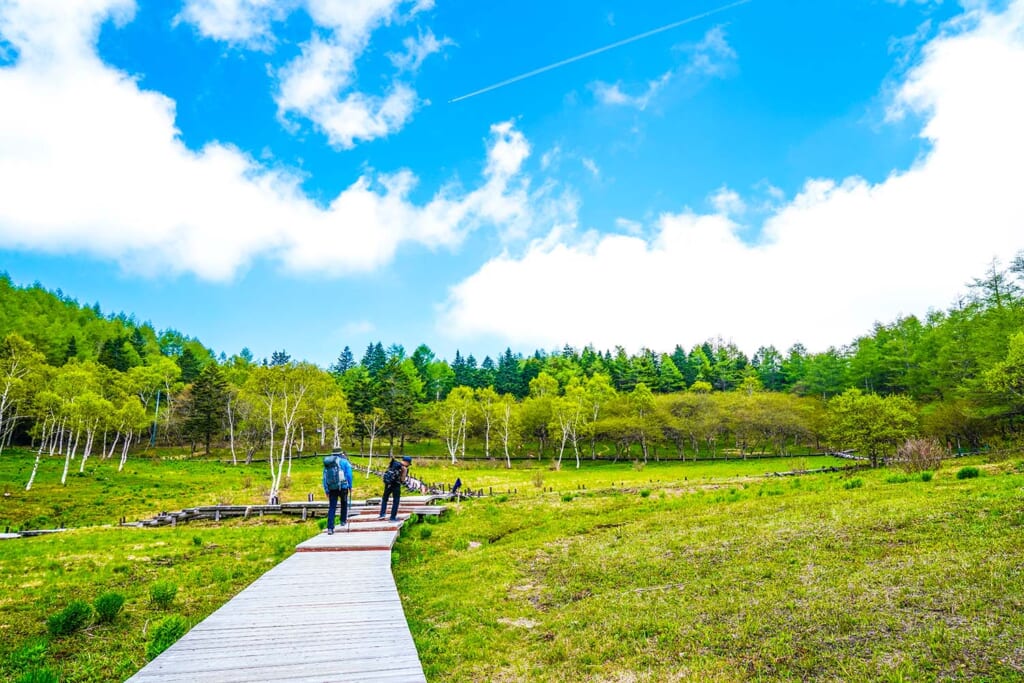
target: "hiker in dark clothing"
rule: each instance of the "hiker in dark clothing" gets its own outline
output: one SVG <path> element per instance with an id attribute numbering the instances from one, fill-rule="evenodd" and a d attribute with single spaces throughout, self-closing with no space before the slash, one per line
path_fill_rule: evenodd
<path id="1" fill-rule="evenodd" d="M 404 456 L 400 461 L 392 460 L 383 477 L 384 481 L 384 490 L 382 494 L 379 520 L 384 520 L 386 516 L 387 505 L 389 496 L 392 500 L 390 521 L 394 522 L 398 521 L 397 515 L 401 493 L 401 489 L 405 482 L 412 459 L 408 456 Z"/>
<path id="2" fill-rule="evenodd" d="M 335 518 L 336 510 L 340 512 L 341 529 L 347 529 L 348 519 L 348 496 L 353 483 L 352 467 L 345 454 L 341 448 L 334 448 L 331 455 L 324 457 L 324 469 L 322 479 L 323 489 L 329 500 L 327 528 L 327 534 L 333 534 L 335 527 Z"/>
<path id="3" fill-rule="evenodd" d="M 462 485 L 461 478 L 457 478 L 453 486 L 452 485 L 451 493 L 453 496 L 457 496 Z"/>

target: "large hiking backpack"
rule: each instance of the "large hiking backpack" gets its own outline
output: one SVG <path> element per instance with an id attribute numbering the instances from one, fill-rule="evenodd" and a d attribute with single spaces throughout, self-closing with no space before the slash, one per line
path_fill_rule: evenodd
<path id="1" fill-rule="evenodd" d="M 326 487 L 328 491 L 339 491 L 343 488 L 341 469 L 338 462 L 338 458 L 333 455 L 328 455 L 323 459 Z"/>
<path id="2" fill-rule="evenodd" d="M 382 476 L 384 484 L 389 486 L 401 482 L 402 474 L 402 464 L 400 461 L 392 459 L 387 469 Z"/>

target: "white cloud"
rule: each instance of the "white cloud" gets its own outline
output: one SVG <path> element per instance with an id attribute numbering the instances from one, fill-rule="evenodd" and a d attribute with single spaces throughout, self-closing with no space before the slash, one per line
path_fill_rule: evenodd
<path id="1" fill-rule="evenodd" d="M 560 228 L 557 238 L 534 242 L 522 256 L 503 254 L 451 289 L 439 328 L 460 339 L 495 336 L 527 348 L 590 343 L 604 349 L 619 344 L 666 349 L 722 335 L 751 352 L 763 343 L 785 348 L 799 340 L 815 351 L 845 343 L 870 330 L 872 323 L 949 304 L 994 256 L 1008 257 L 1024 245 L 1024 195 L 1019 188 L 1024 169 L 1024 88 L 1019 87 L 1024 67 L 1024 0 L 1014 0 L 1003 14 L 975 11 L 968 20 L 951 24 L 923 49 L 921 59 L 896 90 L 897 107 L 922 115 L 930 152 L 912 166 L 874 185 L 860 178 L 809 180 L 798 196 L 776 208 L 764 222 L 758 244 L 745 243 L 738 235 L 745 228 L 723 213 L 701 215 L 690 212 L 662 215 L 652 239 L 621 235 L 573 237 Z M 536 306 L 554 296 L 572 305 Z"/>
<path id="2" fill-rule="evenodd" d="M 726 39 L 725 32 L 722 26 L 716 26 L 709 30 L 705 35 L 702 40 L 695 44 L 685 45 L 678 48 L 689 54 L 689 62 L 685 68 L 685 73 L 715 77 L 726 75 L 734 66 L 738 55 Z"/>
<path id="3" fill-rule="evenodd" d="M 630 95 L 623 90 L 621 82 L 610 84 L 600 81 L 594 82 L 590 87 L 598 101 L 603 104 L 613 106 L 626 106 L 635 108 L 642 111 L 647 108 L 651 101 L 669 82 L 674 74 L 670 71 L 665 73 L 657 79 L 648 81 L 641 92 L 635 95 Z"/>
<path id="4" fill-rule="evenodd" d="M 378 94 L 359 90 L 357 62 L 369 46 L 372 33 L 385 26 L 403 24 L 420 13 L 433 8 L 433 0 L 364 0 L 340 2 L 335 0 L 188 0 L 176 20 L 192 24 L 201 35 L 252 49 L 268 49 L 274 44 L 273 22 L 282 20 L 299 8 L 305 8 L 314 26 L 310 38 L 300 46 L 300 54 L 277 71 L 274 96 L 280 119 L 289 129 L 297 129 L 302 120 L 311 122 L 336 147 L 350 149 L 360 142 L 385 137 L 406 126 L 419 104 L 415 89 L 398 76 L 416 72 L 426 58 L 453 44 L 447 37 L 439 39 L 428 29 L 404 40 L 405 53 L 389 55 L 398 72 Z"/>
<path id="5" fill-rule="evenodd" d="M 590 158 L 585 157 L 580 160 L 585 169 L 595 178 L 600 178 L 600 170 L 597 164 L 594 160 Z"/>
<path id="6" fill-rule="evenodd" d="M 20 55 L 13 65 L 0 68 L 0 220 L 0 246 L 8 249 L 87 254 L 120 262 L 123 267 L 152 276 L 191 272 L 203 279 L 228 280 L 258 257 L 274 260 L 289 268 L 337 276 L 370 270 L 390 261 L 400 244 L 409 243 L 431 248 L 453 248 L 477 225 L 494 225 L 511 234 L 529 234 L 532 223 L 558 213 L 560 198 L 549 186 L 533 191 L 520 168 L 531 151 L 523 135 L 509 122 L 495 125 L 487 142 L 488 155 L 480 186 L 471 190 L 445 186 L 423 205 L 413 204 L 408 195 L 418 179 L 409 171 L 359 178 L 323 209 L 301 191 L 296 174 L 262 166 L 256 159 L 230 146 L 212 142 L 197 152 L 185 147 L 175 126 L 175 103 L 160 93 L 141 89 L 134 79 L 101 63 L 94 50 L 100 26 L 111 17 L 127 22 L 135 5 L 128 0 L 8 0 L 0 5 L 0 33 Z"/>
<path id="7" fill-rule="evenodd" d="M 629 235 L 638 236 L 643 233 L 643 226 L 640 222 L 620 217 L 615 220 L 616 227 Z"/>
<path id="8" fill-rule="evenodd" d="M 663 92 L 670 83 L 680 78 L 723 77 L 729 74 L 734 67 L 737 59 L 737 54 L 726 39 L 724 30 L 720 25 L 709 30 L 700 42 L 676 46 L 676 50 L 683 52 L 687 55 L 686 65 L 666 72 L 656 79 L 648 81 L 641 85 L 625 85 L 620 81 L 613 83 L 598 81 L 591 83 L 589 87 L 598 103 L 608 106 L 621 106 L 634 108 L 641 111 L 647 109 L 659 94 Z"/>
<path id="9" fill-rule="evenodd" d="M 545 152 L 541 157 L 541 170 L 546 171 L 552 168 L 559 163 L 562 153 L 561 147 L 557 145 Z"/>
<path id="10" fill-rule="evenodd" d="M 272 23 L 283 20 L 298 4 L 298 0 L 186 0 L 183 9 L 176 18 L 175 23 L 184 22 L 194 25 L 201 35 L 235 45 L 259 50 L 268 49 L 273 42 Z"/>
<path id="11" fill-rule="evenodd" d="M 743 214 L 746 210 L 746 204 L 739 194 L 734 190 L 727 187 L 723 186 L 710 197 L 709 200 L 717 213 L 726 216 L 738 216 Z"/>
<path id="12" fill-rule="evenodd" d="M 417 38 L 409 37 L 403 40 L 404 53 L 389 54 L 389 58 L 393 65 L 401 71 L 410 72 L 416 72 L 428 56 L 439 52 L 448 46 L 454 45 L 453 41 L 446 37 L 440 40 L 428 29 L 425 33 L 421 33 Z"/>

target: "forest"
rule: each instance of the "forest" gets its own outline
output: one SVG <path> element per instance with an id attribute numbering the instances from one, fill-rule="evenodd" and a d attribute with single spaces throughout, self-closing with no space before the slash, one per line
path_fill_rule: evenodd
<path id="1" fill-rule="evenodd" d="M 829 451 L 847 453 L 879 464 L 913 439 L 927 439 L 931 448 L 966 451 L 1018 440 L 1024 414 L 1024 255 L 1021 251 L 1005 267 L 994 259 L 985 273 L 967 284 L 966 294 L 947 309 L 881 323 L 849 343 L 813 353 L 798 344 L 784 351 L 765 345 L 750 356 L 722 338 L 667 352 L 565 348 L 522 355 L 509 350 L 481 359 L 458 350 L 450 363 L 422 344 L 409 353 L 402 345 L 370 344 L 358 360 L 347 345 L 328 369 L 293 359 L 284 349 L 258 360 L 245 348 L 230 358 L 175 330 L 160 331 L 123 313 L 113 315 L 37 284 L 22 288 L 0 274 L 0 451 L 12 445 L 31 446 L 37 454 L 28 489 L 40 464 L 58 458 L 64 483 L 74 467 L 84 472 L 91 458 L 119 458 L 122 468 L 131 454 L 155 446 L 187 447 L 192 454 L 222 448 L 234 462 L 267 459 L 272 497 L 289 475 L 294 455 L 343 445 L 368 454 L 403 451 L 428 443 L 452 462 L 469 457 L 550 459 L 556 463 L 592 458 L 619 459 L 705 458 Z"/>

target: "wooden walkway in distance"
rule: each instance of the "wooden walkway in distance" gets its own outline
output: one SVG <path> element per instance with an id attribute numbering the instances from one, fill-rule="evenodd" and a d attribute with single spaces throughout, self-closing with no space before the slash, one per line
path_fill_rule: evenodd
<path id="1" fill-rule="evenodd" d="M 390 568 L 390 550 L 402 525 L 378 520 L 374 506 L 356 504 L 347 531 L 337 529 L 333 535 L 322 533 L 296 546 L 296 553 L 273 568 L 188 632 L 180 640 L 128 680 L 134 683 L 244 683 L 272 681 L 416 683 L 426 681 L 405 617 Z M 399 516 L 402 521 L 426 503 L 419 497 L 403 498 Z"/>

